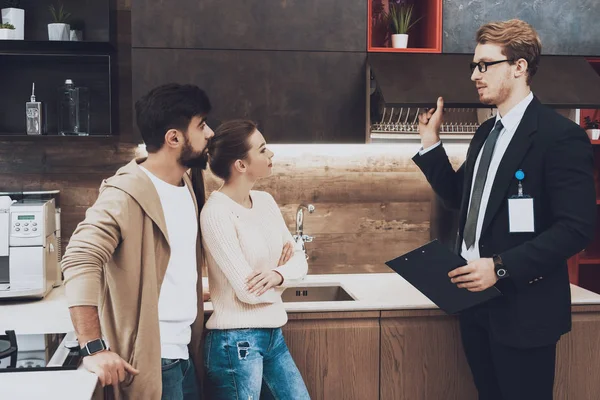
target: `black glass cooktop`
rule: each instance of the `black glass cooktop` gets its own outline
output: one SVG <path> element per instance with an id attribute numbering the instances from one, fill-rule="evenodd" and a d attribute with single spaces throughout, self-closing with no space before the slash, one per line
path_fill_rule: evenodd
<path id="1" fill-rule="evenodd" d="M 7 372 L 43 371 L 62 370 L 72 370 L 77 369 L 81 359 L 78 350 L 78 346 L 76 340 L 64 340 L 67 334 L 66 333 L 44 334 L 31 334 L 21 335 L 17 334 L 13 331 L 7 331 L 3 334 L 0 334 L 0 373 Z"/>

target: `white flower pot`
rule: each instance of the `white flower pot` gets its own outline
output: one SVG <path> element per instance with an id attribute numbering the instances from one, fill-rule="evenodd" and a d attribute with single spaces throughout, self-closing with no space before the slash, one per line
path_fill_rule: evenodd
<path id="1" fill-rule="evenodd" d="M 70 41 L 70 25 L 62 23 L 53 23 L 48 25 L 48 36 L 50 41 Z"/>
<path id="2" fill-rule="evenodd" d="M 24 40 L 24 24 L 25 12 L 23 9 L 15 8 L 5 8 L 1 10 L 2 18 L 2 23 L 10 23 L 15 27 L 13 40 Z"/>
<path id="3" fill-rule="evenodd" d="M 408 34 L 392 34 L 392 47 L 395 48 L 407 48 L 408 40 Z"/>
<path id="4" fill-rule="evenodd" d="M 14 34 L 15 30 L 11 29 L 0 29 L 0 40 L 13 40 L 14 38 Z"/>
<path id="5" fill-rule="evenodd" d="M 599 140 L 600 138 L 600 129 L 587 129 L 586 132 L 591 140 Z"/>

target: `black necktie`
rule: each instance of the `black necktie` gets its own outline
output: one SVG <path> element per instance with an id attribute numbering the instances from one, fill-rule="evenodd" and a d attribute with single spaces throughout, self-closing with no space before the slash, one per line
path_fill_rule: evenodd
<path id="1" fill-rule="evenodd" d="M 484 145 L 479 165 L 477 170 L 470 201 L 470 205 L 464 229 L 464 239 L 467 250 L 474 245 L 476 237 L 477 222 L 480 209 L 482 196 L 490 164 L 495 146 L 500 133 L 503 128 L 502 122 L 499 120 L 489 135 Z"/>

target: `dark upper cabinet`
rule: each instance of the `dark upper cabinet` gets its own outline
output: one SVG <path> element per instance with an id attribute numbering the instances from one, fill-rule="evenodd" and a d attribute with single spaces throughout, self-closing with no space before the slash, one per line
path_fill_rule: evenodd
<path id="1" fill-rule="evenodd" d="M 132 47 L 171 48 L 284 50 L 333 51 L 366 51 L 367 2 L 363 0 L 337 1 L 311 0 L 178 0 L 165 1 L 144 0 L 132 0 Z"/>
<path id="2" fill-rule="evenodd" d="M 214 128 L 224 120 L 234 118 L 249 118 L 256 121 L 270 143 L 364 143 L 366 118 L 366 53 L 296 52 L 221 50 L 144 49 L 134 48 L 132 52 L 133 72 L 133 95 L 135 100 L 153 87 L 167 82 L 194 83 L 207 91 L 213 105 L 213 111 L 209 117 L 209 124 Z"/>

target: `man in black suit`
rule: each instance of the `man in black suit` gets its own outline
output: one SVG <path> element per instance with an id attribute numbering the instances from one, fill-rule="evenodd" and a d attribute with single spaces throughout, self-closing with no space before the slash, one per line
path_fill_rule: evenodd
<path id="1" fill-rule="evenodd" d="M 587 135 L 579 126 L 541 104 L 530 90 L 530 83 L 538 67 L 542 44 L 531 26 L 519 19 L 483 25 L 478 32 L 471 79 L 475 83 L 481 103 L 497 106 L 498 115 L 482 124 L 472 139 L 464 164 L 454 172 L 439 138 L 443 109 L 443 99 L 439 97 L 436 108 L 420 116 L 418 124 L 423 148 L 413 159 L 423 172 L 434 190 L 449 208 L 459 210 L 459 226 L 457 250 L 469 263 L 449 273 L 449 280 L 466 290 L 481 291 L 496 285 L 503 295 L 460 314 L 462 343 L 481 400 L 552 400 L 555 368 L 556 345 L 560 337 L 571 329 L 571 303 L 567 260 L 586 246 L 594 235 L 596 204 L 593 171 L 593 151 Z"/>

